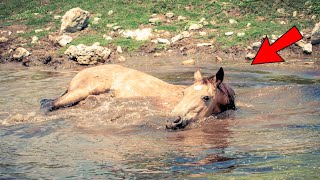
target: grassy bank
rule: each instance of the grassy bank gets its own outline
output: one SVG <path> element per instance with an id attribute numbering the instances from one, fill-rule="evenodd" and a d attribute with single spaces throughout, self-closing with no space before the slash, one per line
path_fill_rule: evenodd
<path id="1" fill-rule="evenodd" d="M 85 1 L 77 0 L 4 0 L 0 2 L 0 23 L 2 28 L 18 24 L 23 24 L 27 26 L 27 32 L 18 36 L 25 38 L 29 38 L 35 35 L 34 30 L 36 29 L 49 27 L 52 29 L 40 33 L 40 38 L 46 38 L 48 34 L 59 31 L 60 25 L 60 19 L 54 19 L 55 15 L 62 15 L 71 8 L 79 7 L 91 13 L 91 22 L 89 27 L 92 34 L 80 34 L 71 44 L 81 43 L 88 44 L 95 42 L 99 42 L 104 45 L 122 45 L 129 51 L 138 51 L 146 42 L 137 42 L 119 37 L 111 41 L 104 40 L 102 36 L 113 30 L 106 25 L 116 23 L 124 29 L 134 29 L 144 26 L 150 26 L 149 19 L 152 14 L 164 14 L 168 12 L 173 12 L 175 17 L 180 16 L 186 17 L 185 21 L 172 20 L 171 22 L 157 23 L 157 25 L 151 27 L 155 30 L 163 30 L 168 31 L 173 35 L 187 29 L 190 24 L 197 22 L 204 17 L 208 23 L 201 31 L 206 31 L 208 35 L 200 36 L 196 35 L 191 37 L 199 41 L 207 41 L 214 42 L 217 48 L 223 50 L 234 47 L 244 48 L 250 43 L 258 40 L 264 35 L 281 35 L 295 24 L 299 30 L 309 32 L 319 20 L 320 14 L 320 2 L 317 0 L 276 0 L 272 1 L 256 0 L 229 0 L 207 1 L 185 0 L 89 0 Z M 98 24 L 93 24 L 92 21 L 95 16 L 101 18 Z M 231 36 L 226 36 L 225 33 L 231 31 L 235 33 Z M 233 24 L 229 23 L 230 18 L 238 22 Z M 236 33 L 246 33 L 241 37 L 237 36 Z M 276 11 L 284 7 L 284 12 L 278 12 Z M 296 10 L 297 16 L 292 15 Z M 111 9 L 113 12 L 110 16 Z"/>

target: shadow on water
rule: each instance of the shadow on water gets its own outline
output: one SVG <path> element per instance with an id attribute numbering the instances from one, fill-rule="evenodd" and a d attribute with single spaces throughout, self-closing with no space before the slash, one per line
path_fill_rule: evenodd
<path id="1" fill-rule="evenodd" d="M 5 178 L 15 178 L 48 179 L 57 178 L 134 179 L 211 178 L 225 179 L 230 177 L 241 178 L 293 178 L 297 177 L 311 179 L 319 176 L 320 134 L 320 105 L 319 72 L 315 70 L 284 70 L 271 67 L 260 68 L 238 67 L 228 64 L 225 68 L 225 80 L 234 87 L 237 94 L 237 110 L 233 115 L 223 119 L 212 117 L 204 119 L 184 130 L 175 132 L 165 130 L 164 125 L 169 110 L 164 108 L 157 99 L 144 98 L 116 99 L 110 95 L 91 96 L 77 106 L 53 112 L 46 116 L 40 114 L 38 110 L 38 101 L 43 97 L 57 97 L 62 93 L 75 72 L 50 72 L 23 70 L 0 70 L 1 93 L 0 122 L 4 125 L 0 125 L 0 177 Z M 188 85 L 193 83 L 193 73 L 196 68 L 171 66 L 167 67 L 157 66 L 157 71 L 151 68 L 146 70 L 151 74 L 170 83 Z M 200 66 L 205 75 L 209 76 L 220 67 Z"/>

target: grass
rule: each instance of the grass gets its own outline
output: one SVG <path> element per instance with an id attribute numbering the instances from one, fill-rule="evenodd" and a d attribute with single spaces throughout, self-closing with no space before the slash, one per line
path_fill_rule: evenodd
<path id="1" fill-rule="evenodd" d="M 215 34 L 211 33 L 206 39 L 214 39 L 222 50 L 235 46 L 240 47 L 244 47 L 254 41 L 258 41 L 265 34 L 271 35 L 272 34 L 279 35 L 285 32 L 294 25 L 301 29 L 312 28 L 317 21 L 310 18 L 312 14 L 320 18 L 320 2 L 317 0 L 309 0 L 310 3 L 306 5 L 307 0 L 288 0 L 274 1 L 252 0 L 225 0 L 211 1 L 207 0 L 203 1 L 189 0 L 146 0 L 142 1 L 136 0 L 90 0 L 86 1 L 78 0 L 58 0 L 52 1 L 30 0 L 2 0 L 0 3 L 0 26 L 9 26 L 13 24 L 26 24 L 30 29 L 30 33 L 23 35 L 24 37 L 33 36 L 32 30 L 54 25 L 53 30 L 58 31 L 60 20 L 54 20 L 53 15 L 62 15 L 68 10 L 75 7 L 79 7 L 90 12 L 91 18 L 100 17 L 101 19 L 98 24 L 90 24 L 90 28 L 96 33 L 89 35 L 85 34 L 71 42 L 74 44 L 78 43 L 91 44 L 94 42 L 99 42 L 103 45 L 120 45 L 126 48 L 130 51 L 136 51 L 147 42 L 136 42 L 132 40 L 121 38 L 117 38 L 110 42 L 103 40 L 102 35 L 112 30 L 106 26 L 111 23 L 116 23 L 124 29 L 135 29 L 141 26 L 149 25 L 149 18 L 153 13 L 162 14 L 169 12 L 173 12 L 177 18 L 178 15 L 184 16 L 188 19 L 183 22 L 174 20 L 172 23 L 159 23 L 154 29 L 169 31 L 173 33 L 178 33 L 186 29 L 192 23 L 197 22 L 204 17 L 209 22 L 214 19 L 217 24 L 210 24 L 204 27 L 204 30 L 216 29 Z M 280 14 L 275 11 L 279 8 L 285 8 L 286 14 Z M 303 13 L 304 17 L 292 17 L 292 11 L 297 11 L 299 16 Z M 239 22 L 236 24 L 229 24 L 228 19 L 234 19 Z M 239 32 L 245 32 L 245 37 L 239 37 L 235 35 Z M 225 36 L 224 33 L 230 31 L 234 32 L 233 36 Z M 283 25 L 278 23 L 283 19 L 288 23 Z M 114 12 L 112 15 L 107 15 L 110 10 Z M 247 27 L 247 23 L 251 23 L 251 28 Z"/>

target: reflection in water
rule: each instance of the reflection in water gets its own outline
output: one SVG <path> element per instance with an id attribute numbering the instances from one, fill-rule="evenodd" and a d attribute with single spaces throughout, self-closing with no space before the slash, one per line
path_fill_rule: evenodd
<path id="1" fill-rule="evenodd" d="M 234 67 L 225 66 L 227 80 L 236 89 L 238 111 L 225 117 L 213 117 L 207 118 L 183 131 L 174 132 L 165 130 L 164 126 L 167 114 L 170 110 L 167 105 L 159 104 L 157 99 L 144 98 L 116 99 L 111 94 L 91 96 L 77 106 L 52 112 L 47 116 L 40 115 L 38 101 L 43 97 L 57 97 L 62 93 L 75 72 L 51 72 L 23 70 L 19 69 L 7 70 L 0 69 L 0 104 L 0 138 L 0 178 L 28 178 L 35 179 L 70 178 L 121 179 L 125 178 L 136 179 L 195 178 L 224 178 L 234 177 L 286 178 L 299 177 L 311 179 L 319 177 L 320 133 L 320 104 L 319 73 L 315 71 L 293 72 L 271 69 L 254 69 Z M 176 84 L 191 84 L 194 68 L 158 68 L 156 76 Z M 204 66 L 203 71 L 207 76 L 217 70 Z"/>

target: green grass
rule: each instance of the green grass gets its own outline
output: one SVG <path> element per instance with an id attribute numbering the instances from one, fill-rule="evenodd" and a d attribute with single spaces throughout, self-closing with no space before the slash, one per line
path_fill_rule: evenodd
<path id="1" fill-rule="evenodd" d="M 101 19 L 98 24 L 91 24 L 90 27 L 95 33 L 92 35 L 85 35 L 74 40 L 72 44 L 79 43 L 89 44 L 97 41 L 104 45 L 112 44 L 115 45 L 121 45 L 132 51 L 138 50 L 146 42 L 137 42 L 122 38 L 117 38 L 110 42 L 103 40 L 102 35 L 111 30 L 106 24 L 116 23 L 124 29 L 134 29 L 138 28 L 142 25 L 149 25 L 148 20 L 153 13 L 162 14 L 169 12 L 173 12 L 176 17 L 180 15 L 187 17 L 187 20 L 183 22 L 177 21 L 170 23 L 159 23 L 154 29 L 169 31 L 173 33 L 177 33 L 187 29 L 190 24 L 198 21 L 204 17 L 209 22 L 214 19 L 217 24 L 204 26 L 204 30 L 215 29 L 215 33 L 210 33 L 206 38 L 211 39 L 215 39 L 221 49 L 226 49 L 235 46 L 244 47 L 254 41 L 258 41 L 263 34 L 274 34 L 279 35 L 285 32 L 295 24 L 301 30 L 308 28 L 312 28 L 319 19 L 320 15 L 320 2 L 317 0 L 309 0 L 311 3 L 311 7 L 305 7 L 306 0 L 287 0 L 275 1 L 253 0 L 223 0 L 213 1 L 207 0 L 203 1 L 189 0 L 146 0 L 142 1 L 136 0 L 89 0 L 85 1 L 79 0 L 56 0 L 52 1 L 30 0 L 2 0 L 0 3 L 0 26 L 9 26 L 13 24 L 25 24 L 32 30 L 54 25 L 53 30 L 58 31 L 60 24 L 60 20 L 54 20 L 53 15 L 62 15 L 68 10 L 75 7 L 79 7 L 90 12 L 91 18 L 100 17 Z M 292 17 L 292 11 L 297 11 L 299 15 L 304 14 L 304 17 Z M 275 11 L 279 8 L 285 8 L 286 14 L 280 14 Z M 223 34 L 228 31 L 233 31 L 235 34 L 229 38 Z M 229 24 L 228 19 L 232 19 L 238 20 L 238 24 Z M 243 37 L 236 37 L 237 32 L 244 32 L 247 34 Z M 289 24 L 281 25 L 277 22 L 284 19 Z M 316 15 L 318 19 L 312 20 L 310 15 Z M 252 24 L 250 28 L 246 28 L 247 22 Z M 257 21 L 258 17 L 264 17 L 264 20 Z M 110 10 L 114 12 L 112 15 L 107 15 Z M 25 38 L 34 34 L 26 33 Z M 37 16 L 33 13 L 39 13 Z"/>

